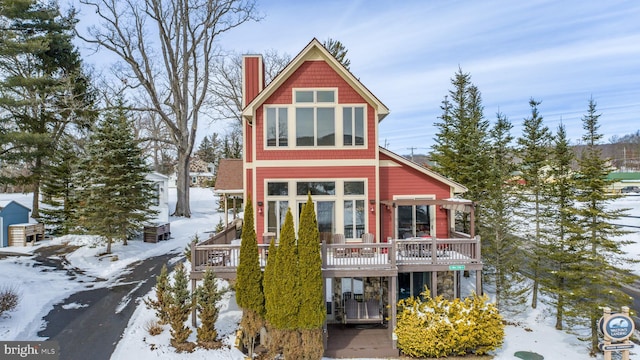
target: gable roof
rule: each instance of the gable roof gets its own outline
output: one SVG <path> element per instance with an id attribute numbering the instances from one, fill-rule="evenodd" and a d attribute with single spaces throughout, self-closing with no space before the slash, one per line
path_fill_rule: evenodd
<path id="1" fill-rule="evenodd" d="M 410 160 L 405 158 L 382 147 L 379 147 L 379 152 L 389 157 L 399 164 L 405 165 L 414 169 L 434 179 L 447 185 L 453 189 L 453 193 L 463 193 L 469 190 L 466 187 L 434 171 L 424 167 Z"/>
<path id="2" fill-rule="evenodd" d="M 329 64 L 339 75 L 377 111 L 379 122 L 389 113 L 389 109 L 372 93 L 347 69 L 337 60 L 328 51 L 315 37 L 256 97 L 243 109 L 242 114 L 244 118 L 251 122 L 256 109 L 296 71 L 305 61 L 312 60 L 323 60 Z"/>
<path id="3" fill-rule="evenodd" d="M 220 159 L 214 188 L 214 192 L 219 193 L 243 193 L 243 159 Z"/>
<path id="4" fill-rule="evenodd" d="M 1 213 L 3 209 L 7 207 L 11 204 L 13 203 L 23 208 L 27 211 L 31 211 L 31 209 L 15 201 L 11 200 L 7 200 L 3 201 L 0 201 L 0 211 Z"/>

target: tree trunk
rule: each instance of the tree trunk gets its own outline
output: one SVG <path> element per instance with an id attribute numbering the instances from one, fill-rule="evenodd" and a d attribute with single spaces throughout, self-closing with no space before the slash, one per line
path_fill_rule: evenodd
<path id="1" fill-rule="evenodd" d="M 189 154 L 179 152 L 178 155 L 176 188 L 177 186 L 177 196 L 176 207 L 173 216 L 183 216 L 189 218 L 191 214 L 190 212 L 189 199 L 190 180 L 189 171 Z"/>
<path id="2" fill-rule="evenodd" d="M 40 192 L 39 191 L 40 185 L 40 181 L 37 181 L 37 182 L 33 184 L 33 191 L 32 208 L 31 217 L 35 219 L 39 218 L 39 196 Z"/>

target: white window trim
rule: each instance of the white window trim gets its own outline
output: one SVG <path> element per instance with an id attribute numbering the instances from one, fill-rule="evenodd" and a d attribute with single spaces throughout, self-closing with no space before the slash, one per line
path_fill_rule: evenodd
<path id="1" fill-rule="evenodd" d="M 265 104 L 262 109 L 263 113 L 263 147 L 263 151 L 293 150 L 308 150 L 312 151 L 323 150 L 356 150 L 368 148 L 368 115 L 369 107 L 367 103 L 345 103 L 343 104 L 338 102 L 339 94 L 338 88 L 292 88 L 292 104 Z M 335 143 L 331 146 L 297 146 L 296 125 L 296 108 L 333 108 L 335 112 L 334 117 L 334 127 Z M 267 146 L 267 108 L 287 108 L 287 146 Z M 359 107 L 363 108 L 363 129 L 364 141 L 363 145 L 344 145 L 344 135 L 343 128 L 344 124 L 343 111 L 347 107 Z M 314 94 L 314 102 L 305 102 L 297 103 L 295 100 L 296 91 L 334 91 L 335 95 L 334 102 L 320 102 L 315 101 L 316 96 Z M 314 111 L 314 141 L 317 141 L 317 123 L 316 114 Z"/>
<path id="2" fill-rule="evenodd" d="M 342 178 L 338 179 L 332 178 L 299 178 L 291 179 L 269 178 L 264 180 L 263 189 L 264 198 L 263 202 L 265 207 L 271 201 L 280 201 L 287 200 L 294 219 L 294 228 L 297 234 L 299 227 L 298 203 L 307 201 L 307 195 L 297 195 L 297 182 L 335 182 L 336 187 L 336 191 L 335 195 L 312 195 L 313 202 L 322 201 L 334 201 L 334 224 L 335 232 L 342 233 L 344 226 L 344 200 L 365 200 L 365 228 L 364 232 L 370 232 L 370 225 L 368 222 L 368 198 L 373 198 L 373 194 L 368 194 L 368 178 Z M 268 184 L 271 182 L 285 182 L 289 184 L 289 195 L 268 195 Z M 344 182 L 363 182 L 365 195 L 344 195 Z M 268 221 L 267 216 L 264 216 L 263 228 L 268 229 Z"/>

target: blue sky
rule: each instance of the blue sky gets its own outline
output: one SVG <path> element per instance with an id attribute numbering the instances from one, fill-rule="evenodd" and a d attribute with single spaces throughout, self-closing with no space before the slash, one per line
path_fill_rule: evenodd
<path id="1" fill-rule="evenodd" d="M 614 135 L 623 135 L 640 131 L 640 1 L 358 1 L 303 1 L 271 0 L 257 4 L 264 17 L 260 22 L 244 24 L 221 37 L 221 46 L 242 53 L 261 53 L 271 49 L 294 56 L 314 37 L 322 41 L 331 38 L 339 40 L 347 47 L 352 73 L 390 109 L 391 113 L 380 125 L 379 140 L 395 153 L 407 154 L 413 146 L 415 153 L 427 153 L 438 130 L 432 125 L 441 113 L 441 102 L 452 87 L 451 80 L 458 68 L 471 75 L 471 80 L 482 93 L 485 117 L 493 122 L 498 111 L 504 113 L 514 125 L 513 136 L 520 136 L 522 120 L 530 114 L 529 98 L 541 101 L 539 111 L 548 127 L 554 132 L 562 121 L 572 142 L 576 143 L 582 134 L 581 119 L 586 112 L 589 98 L 593 97 L 601 114 L 600 126 L 606 142 Z"/>

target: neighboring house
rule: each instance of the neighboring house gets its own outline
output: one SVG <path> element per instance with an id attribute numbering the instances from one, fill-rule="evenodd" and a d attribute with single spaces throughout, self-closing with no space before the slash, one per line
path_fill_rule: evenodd
<path id="1" fill-rule="evenodd" d="M 229 200 L 232 201 L 232 207 L 234 214 L 234 221 L 237 215 L 236 212 L 236 200 L 243 197 L 244 192 L 243 185 L 243 159 L 220 159 L 218 171 L 214 187 L 214 193 L 220 195 L 224 207 L 225 219 L 224 225 L 226 226 L 230 224 L 228 217 L 229 207 Z"/>
<path id="2" fill-rule="evenodd" d="M 9 244 L 9 226 L 12 225 L 29 223 L 29 217 L 30 209 L 14 201 L 0 201 L 0 247 L 7 247 Z"/>
<path id="3" fill-rule="evenodd" d="M 243 61 L 243 197 L 253 199 L 255 226 L 259 241 L 278 237 L 288 208 L 292 211 L 296 226 L 308 193 L 312 194 L 320 234 L 328 323 L 364 323 L 388 321 L 389 338 L 395 326 L 396 303 L 399 299 L 418 295 L 427 287 L 432 294 L 452 298 L 462 294 L 460 285 L 471 271 L 472 284 L 481 293 L 481 262 L 479 238 L 456 230 L 455 213 L 459 211 L 470 213 L 468 228 L 473 229 L 474 203 L 453 198 L 467 190 L 464 186 L 379 146 L 378 141 L 378 125 L 389 113 L 388 108 L 327 51 L 315 38 L 292 60 L 268 86 L 264 88 L 264 70 L 261 56 L 244 56 Z M 209 249 L 196 247 L 192 253 L 193 279 L 197 279 L 207 264 L 213 265 L 217 276 L 233 278 L 237 264 L 237 247 L 230 246 L 215 257 Z M 260 253 L 264 265 L 267 244 L 260 244 Z M 219 169 L 218 177 L 226 176 Z"/>
<path id="4" fill-rule="evenodd" d="M 154 188 L 155 194 L 152 210 L 158 211 L 158 213 L 155 217 L 154 221 L 158 223 L 169 223 L 169 206 L 168 197 L 169 177 L 157 172 L 153 172 L 146 175 L 146 179 L 152 182 Z"/>
<path id="5" fill-rule="evenodd" d="M 190 187 L 210 187 L 214 177 L 214 173 L 213 164 L 204 161 L 196 157 L 192 157 L 190 161 L 189 169 L 190 181 Z"/>
<path id="6" fill-rule="evenodd" d="M 631 186 L 640 186 L 640 172 L 613 172 L 608 174 L 608 180 L 614 181 L 610 188 L 611 191 L 615 193 L 620 193 L 623 188 Z"/>

